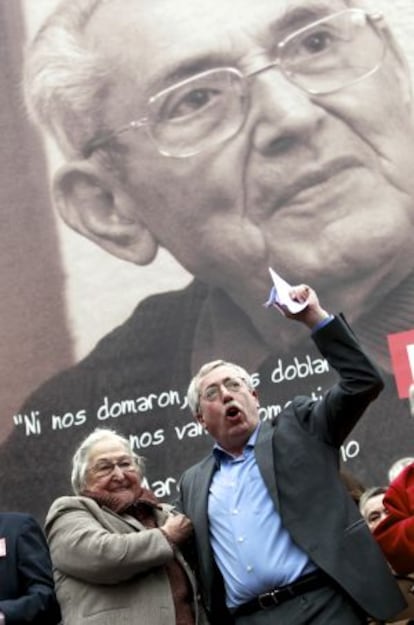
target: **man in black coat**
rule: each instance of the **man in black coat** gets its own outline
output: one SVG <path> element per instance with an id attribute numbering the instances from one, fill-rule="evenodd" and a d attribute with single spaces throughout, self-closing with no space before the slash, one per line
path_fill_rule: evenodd
<path id="1" fill-rule="evenodd" d="M 55 596 L 51 562 L 47 543 L 41 528 L 31 515 L 19 513 L 5 512 L 0 514 L 0 624 L 11 625 L 55 625 L 60 622 L 60 610 Z"/>
<path id="2" fill-rule="evenodd" d="M 313 338 L 319 350 L 340 377 L 321 399 L 300 396 L 291 401 L 272 423 L 260 421 L 258 395 L 247 372 L 237 365 L 220 360 L 205 364 L 192 380 L 188 392 L 188 402 L 193 414 L 215 441 L 212 453 L 184 473 L 180 486 L 182 511 L 190 517 L 194 525 L 202 591 L 213 622 L 234 622 L 238 625 L 358 625 L 366 622 L 367 613 L 385 621 L 402 609 L 404 603 L 385 561 L 338 473 L 340 446 L 384 385 L 379 372 L 364 353 L 343 318 L 330 315 L 320 305 L 315 292 L 304 284 L 291 290 L 293 299 L 308 305 L 295 315 L 285 308 L 285 314 L 302 322 L 311 329 Z"/>

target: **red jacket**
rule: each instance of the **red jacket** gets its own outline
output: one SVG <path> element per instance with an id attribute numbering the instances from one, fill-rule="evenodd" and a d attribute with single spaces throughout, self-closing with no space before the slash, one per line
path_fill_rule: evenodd
<path id="1" fill-rule="evenodd" d="M 384 504 L 389 514 L 375 529 L 373 533 L 391 566 L 397 574 L 406 574 L 414 572 L 414 462 L 403 470 L 390 484 L 384 497 Z"/>

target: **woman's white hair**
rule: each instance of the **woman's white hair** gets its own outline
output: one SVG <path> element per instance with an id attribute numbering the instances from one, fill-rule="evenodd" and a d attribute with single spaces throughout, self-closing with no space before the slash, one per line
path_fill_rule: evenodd
<path id="1" fill-rule="evenodd" d="M 133 452 L 131 448 L 129 440 L 112 429 L 101 428 L 97 428 L 83 440 L 72 458 L 72 465 L 71 482 L 73 491 L 76 495 L 80 495 L 84 489 L 86 472 L 88 468 L 89 457 L 91 449 L 97 444 L 104 440 L 110 439 L 114 439 L 120 443 L 125 449 L 126 454 L 132 457 L 141 476 L 144 476 L 144 459 Z"/>

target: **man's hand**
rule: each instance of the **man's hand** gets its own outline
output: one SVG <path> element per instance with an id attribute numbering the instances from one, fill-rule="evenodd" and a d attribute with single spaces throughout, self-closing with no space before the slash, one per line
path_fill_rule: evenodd
<path id="1" fill-rule="evenodd" d="M 179 544 L 183 542 L 188 539 L 192 532 L 193 528 L 191 521 L 184 514 L 178 514 L 170 515 L 165 523 L 160 528 L 171 542 L 175 544 Z"/>
<path id="2" fill-rule="evenodd" d="M 304 284 L 293 286 L 289 293 L 292 300 L 300 303 L 307 302 L 307 305 L 305 309 L 299 313 L 293 314 L 284 306 L 283 309 L 285 316 L 289 318 L 303 323 L 312 329 L 316 325 L 323 320 L 329 317 L 329 313 L 321 307 L 316 293 L 312 288 Z"/>

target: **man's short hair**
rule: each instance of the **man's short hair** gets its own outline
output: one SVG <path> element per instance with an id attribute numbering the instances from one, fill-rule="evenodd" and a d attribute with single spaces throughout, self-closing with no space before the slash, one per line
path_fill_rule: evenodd
<path id="1" fill-rule="evenodd" d="M 187 395 L 187 399 L 189 407 L 193 415 L 197 415 L 199 408 L 200 391 L 199 389 L 201 380 L 209 373 L 216 368 L 223 366 L 227 366 L 233 368 L 237 374 L 246 384 L 250 391 L 254 389 L 254 388 L 250 374 L 242 367 L 236 364 L 222 360 L 214 360 L 216 361 L 211 361 L 203 365 L 192 379 L 188 388 Z"/>
<path id="2" fill-rule="evenodd" d="M 370 488 L 369 488 L 363 492 L 360 498 L 359 503 L 359 509 L 361 514 L 365 519 L 364 510 L 365 506 L 368 501 L 372 498 L 385 493 L 387 489 L 385 486 L 375 486 Z"/>

